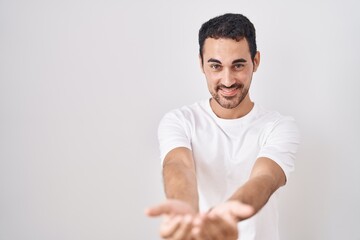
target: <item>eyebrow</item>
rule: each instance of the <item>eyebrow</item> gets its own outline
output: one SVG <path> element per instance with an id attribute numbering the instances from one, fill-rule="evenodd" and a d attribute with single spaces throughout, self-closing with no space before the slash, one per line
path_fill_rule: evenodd
<path id="1" fill-rule="evenodd" d="M 247 61 L 245 59 L 241 58 L 239 59 L 237 59 L 232 62 L 232 64 L 239 63 L 246 63 Z"/>
<path id="2" fill-rule="evenodd" d="M 239 59 L 237 59 L 232 62 L 232 64 L 241 63 L 246 63 L 247 61 L 245 59 L 241 58 Z M 221 61 L 218 60 L 213 58 L 211 58 L 206 62 L 213 62 L 217 63 L 222 64 Z"/>
<path id="3" fill-rule="evenodd" d="M 206 62 L 213 62 L 221 64 L 221 61 L 220 61 L 216 59 L 211 58 Z"/>

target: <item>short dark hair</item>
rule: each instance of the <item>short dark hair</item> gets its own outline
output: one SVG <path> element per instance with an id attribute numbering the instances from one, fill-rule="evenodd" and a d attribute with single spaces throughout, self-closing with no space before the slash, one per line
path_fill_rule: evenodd
<path id="1" fill-rule="evenodd" d="M 202 25 L 199 31 L 199 53 L 203 64 L 203 47 L 206 39 L 209 38 L 219 39 L 220 38 L 229 38 L 234 40 L 239 41 L 244 38 L 247 40 L 252 60 L 254 60 L 257 50 L 256 39 L 256 35 L 254 26 L 247 17 L 241 14 L 228 13 L 223 15 L 215 17 L 209 20 Z"/>

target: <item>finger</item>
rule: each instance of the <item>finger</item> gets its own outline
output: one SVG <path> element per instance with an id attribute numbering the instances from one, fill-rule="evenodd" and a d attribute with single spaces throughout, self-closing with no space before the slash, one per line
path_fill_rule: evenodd
<path id="1" fill-rule="evenodd" d="M 189 239 L 194 240 L 213 240 L 213 239 L 206 230 L 207 229 L 201 229 L 197 227 L 193 227 L 191 231 L 191 236 L 190 234 L 191 238 Z"/>
<path id="2" fill-rule="evenodd" d="M 195 217 L 192 223 L 191 236 L 193 240 L 201 240 L 208 239 L 205 232 L 203 227 L 203 223 L 205 216 L 206 215 L 202 214 Z"/>
<path id="3" fill-rule="evenodd" d="M 176 230 L 173 235 L 172 234 L 173 239 L 177 239 L 186 240 L 190 238 L 190 233 L 192 225 L 191 226 L 192 221 L 192 217 L 191 215 L 187 215 L 183 217 L 180 223 L 178 228 Z"/>
<path id="4" fill-rule="evenodd" d="M 172 237 L 172 236 L 176 231 L 179 227 L 180 223 L 182 219 L 182 217 L 180 216 L 176 216 L 174 217 L 169 219 L 161 224 L 160 229 L 160 236 L 164 238 L 168 238 Z"/>
<path id="5" fill-rule="evenodd" d="M 203 240 L 204 238 L 205 237 L 201 236 L 201 232 L 199 227 L 193 227 L 191 231 L 191 239 L 194 240 Z"/>
<path id="6" fill-rule="evenodd" d="M 254 211 L 253 207 L 249 205 L 240 203 L 241 202 L 238 202 L 233 205 L 235 206 L 230 209 L 230 213 L 239 221 L 247 218 L 253 215 Z"/>
<path id="7" fill-rule="evenodd" d="M 234 219 L 238 221 L 251 217 L 254 213 L 254 209 L 250 205 L 244 204 L 238 201 L 229 201 L 217 207 L 213 208 L 213 210 L 209 212 L 209 216 L 213 216 L 215 215 L 220 216 L 229 220 L 230 219 Z"/>
<path id="8" fill-rule="evenodd" d="M 151 217 L 154 217 L 159 216 L 165 214 L 170 214 L 173 210 L 172 204 L 169 202 L 165 202 L 160 204 L 149 208 L 145 210 L 145 214 Z"/>

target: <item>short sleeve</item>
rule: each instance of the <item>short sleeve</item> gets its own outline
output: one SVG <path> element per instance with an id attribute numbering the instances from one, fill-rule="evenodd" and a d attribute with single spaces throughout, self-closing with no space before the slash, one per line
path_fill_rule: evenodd
<path id="1" fill-rule="evenodd" d="M 298 127 L 294 119 L 290 117 L 282 117 L 281 119 L 272 124 L 266 130 L 262 140 L 261 147 L 258 157 L 266 157 L 271 159 L 277 163 L 283 170 L 288 180 L 290 174 L 294 170 L 295 162 L 295 155 L 297 151 L 300 140 L 300 135 Z"/>
<path id="2" fill-rule="evenodd" d="M 191 137 L 190 139 L 191 134 L 190 127 L 188 121 L 180 110 L 174 110 L 168 113 L 164 116 L 160 122 L 158 129 L 158 138 L 160 151 L 161 163 L 164 159 L 166 157 L 167 153 L 174 149 L 178 147 L 185 147 L 191 149 Z"/>

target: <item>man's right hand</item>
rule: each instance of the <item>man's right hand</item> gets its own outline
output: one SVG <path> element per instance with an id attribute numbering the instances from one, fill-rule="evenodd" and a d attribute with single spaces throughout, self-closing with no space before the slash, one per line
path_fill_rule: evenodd
<path id="1" fill-rule="evenodd" d="M 160 236 L 165 239 L 171 240 L 180 239 L 185 239 L 183 240 L 191 239 L 192 222 L 194 217 L 197 213 L 192 206 L 185 202 L 178 200 L 173 199 L 169 199 L 164 202 L 158 205 L 151 207 L 146 210 L 146 214 L 151 217 L 163 216 L 164 220 L 160 227 Z"/>

